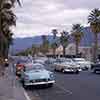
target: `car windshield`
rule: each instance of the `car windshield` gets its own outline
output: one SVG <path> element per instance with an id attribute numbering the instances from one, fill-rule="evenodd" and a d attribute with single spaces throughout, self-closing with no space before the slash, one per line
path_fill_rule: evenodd
<path id="1" fill-rule="evenodd" d="M 43 70 L 44 68 L 44 66 L 42 65 L 30 65 L 25 67 L 25 71 L 38 70 Z"/>
<path id="2" fill-rule="evenodd" d="M 63 59 L 56 59 L 56 62 L 61 62 L 59 63 L 64 62 L 67 60 L 65 59 L 61 58 Z"/>

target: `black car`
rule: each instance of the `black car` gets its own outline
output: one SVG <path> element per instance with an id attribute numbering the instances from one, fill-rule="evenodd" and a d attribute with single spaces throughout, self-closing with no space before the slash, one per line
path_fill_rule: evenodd
<path id="1" fill-rule="evenodd" d="M 96 73 L 100 73 L 100 63 L 94 63 L 96 64 L 92 64 L 91 67 L 92 72 Z"/>

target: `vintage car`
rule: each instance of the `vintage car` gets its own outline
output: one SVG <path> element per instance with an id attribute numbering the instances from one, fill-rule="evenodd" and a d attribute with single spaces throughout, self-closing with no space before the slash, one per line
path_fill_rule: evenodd
<path id="1" fill-rule="evenodd" d="M 55 80 L 53 72 L 51 72 L 45 69 L 43 65 L 38 63 L 34 63 L 36 64 L 29 64 L 25 65 L 25 68 L 23 72 L 22 70 L 21 76 L 21 80 L 24 87 L 30 86 L 34 85 L 32 86 L 37 85 L 43 85 L 52 86 L 55 82 Z"/>
<path id="2" fill-rule="evenodd" d="M 24 68 L 25 64 L 29 63 L 28 62 L 27 60 L 18 60 L 20 61 L 17 61 L 16 65 L 15 63 L 14 66 L 16 71 L 15 71 L 17 76 L 19 76 L 20 78 L 21 72 Z"/>
<path id="3" fill-rule="evenodd" d="M 77 64 L 79 64 L 82 70 L 87 70 L 91 68 L 91 62 L 86 60 L 83 58 L 73 58 L 73 61 Z"/>
<path id="4" fill-rule="evenodd" d="M 72 61 L 74 60 L 67 58 L 69 59 L 65 59 L 65 60 L 54 63 L 54 70 L 56 71 L 60 71 L 66 73 L 64 72 L 68 73 L 66 72 L 70 73 L 68 72 L 79 73 L 81 71 L 80 66 L 81 65 L 79 65 L 74 62 Z"/>
<path id="5" fill-rule="evenodd" d="M 95 64 L 91 64 L 91 72 L 96 73 L 100 73 L 100 63 L 93 63 Z"/>
<path id="6" fill-rule="evenodd" d="M 45 65 L 45 61 L 44 61 L 40 59 L 36 59 L 32 61 L 34 62 L 32 63 L 39 63 Z"/>
<path id="7" fill-rule="evenodd" d="M 53 65 L 52 64 L 57 60 L 53 58 L 49 58 L 44 62 L 47 64 Z"/>

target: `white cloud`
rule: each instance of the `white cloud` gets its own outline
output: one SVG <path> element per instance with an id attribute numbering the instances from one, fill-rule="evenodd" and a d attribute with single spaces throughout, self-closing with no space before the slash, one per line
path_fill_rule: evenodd
<path id="1" fill-rule="evenodd" d="M 87 23 L 87 16 L 88 16 L 91 9 L 97 7 L 99 7 L 100 1 L 100 0 L 90 1 L 92 2 L 85 0 L 77 0 L 77 2 L 76 2 L 72 0 L 33 0 L 23 0 L 22 3 L 22 7 L 17 6 L 14 10 L 17 16 L 17 24 L 16 28 L 13 29 L 14 35 L 16 37 L 24 37 L 37 35 L 44 34 L 49 34 L 52 28 L 57 28 L 59 30 L 64 30 L 62 29 L 69 31 L 71 29 L 71 25 L 77 23 L 83 23 L 81 24 L 86 25 Z"/>

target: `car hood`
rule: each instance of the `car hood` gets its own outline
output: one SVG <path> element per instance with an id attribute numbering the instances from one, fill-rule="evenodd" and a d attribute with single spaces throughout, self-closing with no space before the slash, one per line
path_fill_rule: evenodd
<path id="1" fill-rule="evenodd" d="M 47 78 L 45 79 L 50 78 L 50 73 L 53 73 L 46 70 L 33 70 L 31 71 L 25 72 L 25 76 L 26 74 L 29 78 L 30 79 L 44 79 Z"/>
<path id="2" fill-rule="evenodd" d="M 79 64 L 92 64 L 88 61 L 83 61 L 85 62 L 76 62 Z"/>
<path id="3" fill-rule="evenodd" d="M 68 65 L 76 66 L 75 65 L 77 64 L 75 63 L 70 62 L 72 63 L 70 63 L 68 62 L 64 62 L 60 64 L 67 66 Z"/>

